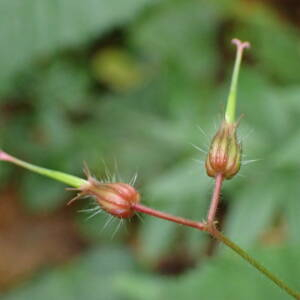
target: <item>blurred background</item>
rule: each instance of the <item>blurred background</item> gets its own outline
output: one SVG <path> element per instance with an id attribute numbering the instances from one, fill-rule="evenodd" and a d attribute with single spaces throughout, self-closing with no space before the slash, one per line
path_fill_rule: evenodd
<path id="1" fill-rule="evenodd" d="M 250 41 L 252 46 L 246 53 L 241 72 L 238 97 L 238 114 L 245 114 L 239 130 L 244 149 L 244 165 L 239 176 L 225 183 L 221 207 L 218 214 L 222 230 L 292 286 L 300 291 L 300 203 L 299 199 L 300 107 L 300 1 L 260 0 L 221 1 L 181 0 L 0 0 L 0 123 L 1 147 L 13 155 L 39 165 L 81 176 L 85 160 L 96 177 L 105 178 L 111 173 L 128 182 L 137 171 L 138 175 L 136 186 L 142 195 L 143 203 L 155 208 L 197 220 L 205 218 L 214 181 L 206 177 L 202 161 L 206 156 L 191 145 L 206 149 L 221 119 L 227 96 L 236 48 L 229 41 L 234 37 Z M 135 217 L 118 228 L 118 221 L 114 220 L 107 224 L 108 216 L 103 214 L 88 219 L 91 214 L 78 211 L 92 207 L 90 200 L 82 200 L 67 208 L 65 203 L 74 196 L 64 185 L 3 162 L 0 169 L 1 194 L 0 201 L 0 300 L 39 299 L 167 300 L 191 299 L 214 300 L 291 299 L 229 250 L 217 245 L 204 233 L 146 216 Z M 248 160 L 258 161 L 247 165 Z"/>

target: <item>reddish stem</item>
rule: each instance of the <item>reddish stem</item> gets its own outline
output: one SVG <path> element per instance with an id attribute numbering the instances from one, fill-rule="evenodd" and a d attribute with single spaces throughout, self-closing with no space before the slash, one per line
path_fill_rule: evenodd
<path id="1" fill-rule="evenodd" d="M 180 217 L 174 216 L 170 214 L 159 211 L 140 204 L 133 204 L 132 207 L 135 211 L 140 212 L 156 217 L 170 221 L 183 225 L 195 228 L 203 231 L 207 231 L 207 228 L 205 223 L 190 220 Z"/>
<path id="2" fill-rule="evenodd" d="M 215 181 L 215 185 L 214 190 L 211 201 L 207 219 L 208 223 L 209 224 L 213 223 L 215 219 L 215 217 L 219 202 L 223 179 L 223 175 L 220 173 L 216 175 Z"/>
<path id="3" fill-rule="evenodd" d="M 209 233 L 219 241 L 223 243 L 229 247 L 250 264 L 272 281 L 278 286 L 285 291 L 294 298 L 300 300 L 300 294 L 287 286 L 286 284 L 274 275 L 246 252 L 244 250 L 234 243 L 220 232 L 218 231 L 213 222 L 209 223 L 205 223 L 197 222 L 182 218 L 158 211 L 140 204 L 133 204 L 132 207 L 136 212 L 140 212 L 156 217 L 171 221 L 176 223 L 195 228 L 202 231 L 206 231 Z M 221 175 L 216 177 L 216 184 L 215 188 L 214 195 L 219 195 L 223 179 Z M 211 208 L 212 207 L 214 208 L 209 210 L 215 213 L 217 206 L 217 202 L 220 197 L 213 196 Z"/>

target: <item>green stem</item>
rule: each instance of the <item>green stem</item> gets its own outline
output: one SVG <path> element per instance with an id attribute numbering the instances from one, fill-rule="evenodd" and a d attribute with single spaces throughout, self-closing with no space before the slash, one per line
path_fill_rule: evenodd
<path id="1" fill-rule="evenodd" d="M 289 287 L 281 280 L 278 278 L 270 271 L 252 257 L 245 251 L 216 229 L 215 225 L 212 222 L 208 223 L 198 222 L 183 218 L 159 211 L 143 205 L 139 204 L 135 204 L 131 207 L 137 212 L 140 212 L 146 214 L 162 219 L 176 223 L 186 226 L 195 228 L 201 231 L 206 231 L 210 234 L 220 242 L 221 242 L 230 248 L 235 252 L 242 258 L 249 263 L 261 273 L 276 284 L 277 286 L 285 291 L 296 299 L 300 300 L 300 294 Z"/>
<path id="2" fill-rule="evenodd" d="M 199 230 L 208 232 L 218 240 L 230 248 L 259 271 L 294 298 L 300 300 L 300 294 L 289 287 L 281 280 L 278 278 L 252 257 L 245 251 L 216 229 L 213 223 L 205 223 L 193 221 L 158 211 L 136 203 L 133 207 L 134 210 L 160 218 L 187 226 L 196 228 Z M 10 162 L 34 172 L 51 178 L 55 180 L 60 181 L 76 188 L 78 188 L 87 183 L 88 181 L 78 177 L 61 172 L 48 169 L 36 166 L 18 159 L 0 150 L 0 160 Z"/>
<path id="3" fill-rule="evenodd" d="M 217 240 L 218 240 L 226 245 L 230 248 L 250 264 L 260 272 L 272 281 L 280 288 L 286 292 L 294 298 L 299 300 L 300 298 L 300 294 L 292 289 L 288 286 L 281 280 L 275 276 L 272 272 L 265 268 L 265 267 L 252 257 L 244 250 L 237 245 L 219 231 L 214 228 L 210 230 L 209 231 L 213 237 L 214 236 Z"/>
<path id="4" fill-rule="evenodd" d="M 5 161 L 7 161 L 34 172 L 44 176 L 46 176 L 58 181 L 62 182 L 76 188 L 78 188 L 83 185 L 87 183 L 87 181 L 81 178 L 61 172 L 44 168 L 40 167 L 34 165 L 18 159 L 8 154 L 3 151 L 0 151 L 0 160 Z"/>
<path id="5" fill-rule="evenodd" d="M 225 114 L 225 118 L 228 123 L 235 123 L 236 105 L 237 86 L 239 74 L 243 51 L 244 49 L 249 47 L 251 45 L 247 42 L 241 42 L 241 41 L 237 39 L 233 39 L 232 42 L 237 46 L 237 50 L 234 68 L 232 78 L 230 89 L 227 101 L 226 111 Z"/>

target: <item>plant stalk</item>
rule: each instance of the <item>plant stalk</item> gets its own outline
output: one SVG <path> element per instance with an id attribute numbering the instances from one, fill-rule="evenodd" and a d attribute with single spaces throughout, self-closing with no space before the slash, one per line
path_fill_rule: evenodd
<path id="1" fill-rule="evenodd" d="M 64 183 L 73 187 L 78 188 L 83 185 L 88 183 L 88 181 L 78 177 L 65 173 L 40 167 L 26 162 L 16 158 L 10 155 L 5 152 L 0 150 L 0 160 L 10 162 L 14 164 L 34 172 L 44 176 L 49 177 L 53 179 Z"/>
<path id="2" fill-rule="evenodd" d="M 222 189 L 223 175 L 220 173 L 216 175 L 215 182 L 215 187 L 213 193 L 209 210 L 207 219 L 208 223 L 212 223 L 214 222 L 218 206 L 220 199 L 221 187 Z"/>
<path id="3" fill-rule="evenodd" d="M 264 267 L 264 266 L 251 256 L 244 250 L 215 228 L 212 228 L 209 232 L 212 236 L 230 248 L 237 254 L 246 261 L 250 264 L 274 283 L 280 288 L 294 298 L 298 300 L 300 299 L 300 293 L 296 292 L 270 271 Z"/>
<path id="4" fill-rule="evenodd" d="M 159 218 L 173 222 L 179 224 L 186 226 L 191 227 L 204 231 L 206 230 L 206 224 L 201 222 L 191 220 L 176 216 L 174 216 L 170 214 L 156 210 L 140 204 L 133 204 L 132 207 L 136 212 L 140 212 L 146 214 Z"/>
<path id="5" fill-rule="evenodd" d="M 250 44 L 247 42 L 241 42 L 241 41 L 237 39 L 233 39 L 232 41 L 237 47 L 236 57 L 233 72 L 230 89 L 227 101 L 226 111 L 225 114 L 225 118 L 228 123 L 235 123 L 236 106 L 237 86 L 239 74 L 240 67 L 242 58 L 243 50 L 250 47 Z"/>
<path id="6" fill-rule="evenodd" d="M 300 294 L 292 289 L 252 257 L 245 251 L 216 229 L 213 222 L 208 222 L 206 223 L 194 221 L 159 211 L 140 204 L 133 204 L 132 207 L 136 212 L 140 212 L 179 224 L 197 229 L 201 231 L 206 231 L 219 241 L 229 247 L 241 257 L 278 286 L 280 288 L 290 295 L 295 299 L 300 300 Z M 32 171 L 51 178 L 55 180 L 60 181 L 76 188 L 88 183 L 87 180 L 61 172 L 39 167 L 28 163 L 18 159 L 0 150 L 0 160 L 7 161 Z M 211 208 L 210 218 L 214 221 L 214 216 L 218 205 L 218 201 L 222 182 L 222 176 L 217 178 Z"/>
<path id="7" fill-rule="evenodd" d="M 295 299 L 300 300 L 300 294 L 291 288 L 255 259 L 251 256 L 244 250 L 224 235 L 218 230 L 216 228 L 213 223 L 206 223 L 191 221 L 191 220 L 179 217 L 153 209 L 143 205 L 139 204 L 134 204 L 133 207 L 134 211 L 140 212 L 156 217 L 173 222 L 186 226 L 195 228 L 201 231 L 206 231 L 210 234 L 216 239 L 224 244 L 233 250 L 237 254 L 261 273 L 283 290 Z"/>

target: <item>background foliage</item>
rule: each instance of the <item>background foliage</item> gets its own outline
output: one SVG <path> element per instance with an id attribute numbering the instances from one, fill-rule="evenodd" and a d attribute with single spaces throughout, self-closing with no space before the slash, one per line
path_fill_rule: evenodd
<path id="1" fill-rule="evenodd" d="M 139 175 L 137 185 L 143 196 L 143 202 L 156 208 L 194 219 L 201 219 L 205 217 L 213 182 L 206 177 L 202 162 L 205 155 L 192 147 L 191 143 L 205 149 L 219 122 L 227 94 L 235 51 L 229 40 L 233 37 L 251 41 L 252 49 L 247 52 L 241 74 L 239 90 L 239 112 L 246 114 L 241 123 L 240 134 L 244 146 L 245 160 L 258 159 L 255 163 L 243 166 L 240 177 L 225 183 L 222 207 L 219 212 L 223 230 L 234 240 L 247 249 L 299 291 L 300 203 L 297 196 L 299 191 L 300 113 L 300 53 L 299 22 L 293 22 L 297 9 L 287 3 L 279 11 L 277 1 L 123 0 L 27 0 L 1 0 L 0 5 L 0 81 L 1 147 L 16 156 L 40 165 L 80 175 L 84 159 L 99 178 L 104 178 L 109 171 L 129 181 L 136 171 Z M 76 211 L 90 206 L 87 200 L 68 208 L 64 204 L 72 195 L 60 184 L 5 164 L 1 164 L 0 235 L 0 279 L 1 299 L 156 299 L 290 299 L 223 247 L 218 247 L 204 234 L 153 218 L 135 218 L 115 234 L 117 222 L 113 221 L 102 230 L 108 218 L 103 214 L 86 221 L 86 214 Z"/>

